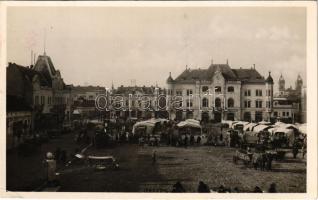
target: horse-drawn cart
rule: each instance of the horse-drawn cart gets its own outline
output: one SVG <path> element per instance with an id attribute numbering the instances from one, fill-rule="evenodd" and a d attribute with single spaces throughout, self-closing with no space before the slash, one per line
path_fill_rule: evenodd
<path id="1" fill-rule="evenodd" d="M 234 156 L 233 157 L 233 161 L 236 165 L 237 164 L 239 160 L 243 161 L 244 165 L 249 165 L 251 163 L 253 155 L 254 154 L 245 150 L 239 149 L 241 150 L 238 150 L 236 151 Z"/>

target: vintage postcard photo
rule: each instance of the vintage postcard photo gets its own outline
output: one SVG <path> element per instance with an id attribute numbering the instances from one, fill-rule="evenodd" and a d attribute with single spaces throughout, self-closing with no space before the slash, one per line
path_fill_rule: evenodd
<path id="1" fill-rule="evenodd" d="M 166 194 L 180 193 L 202 195 L 208 197 L 232 195 L 235 199 L 238 193 L 245 195 L 271 196 L 292 194 L 309 197 L 316 195 L 317 159 L 316 104 L 316 85 L 317 72 L 316 37 L 316 4 L 312 2 L 258 4 L 216 2 L 155 4 L 145 3 L 100 3 L 92 4 L 64 2 L 38 3 L 6 3 L 0 4 L 3 11 L 1 69 L 4 108 L 1 113 L 3 125 L 2 137 L 3 163 L 3 190 L 7 195 L 23 193 L 52 195 L 71 191 L 75 195 L 82 194 L 124 194 L 145 195 L 155 193 Z"/>

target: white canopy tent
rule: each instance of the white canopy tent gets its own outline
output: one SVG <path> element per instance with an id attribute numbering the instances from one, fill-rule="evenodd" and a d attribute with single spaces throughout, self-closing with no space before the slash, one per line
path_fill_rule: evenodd
<path id="1" fill-rule="evenodd" d="M 251 130 L 254 126 L 258 126 L 257 125 L 256 123 L 251 123 L 244 125 L 243 130 L 246 131 L 251 131 Z"/>
<path id="2" fill-rule="evenodd" d="M 260 124 L 261 125 L 258 125 L 252 128 L 254 129 L 251 131 L 258 133 L 262 131 L 264 131 L 272 127 L 269 126 Z"/>
<path id="3" fill-rule="evenodd" d="M 251 122 L 239 121 L 236 123 L 232 124 L 232 128 L 234 128 L 238 125 L 243 125 L 243 127 L 247 125 L 247 124 L 251 124 L 249 123 Z"/>
<path id="4" fill-rule="evenodd" d="M 301 124 L 298 126 L 298 130 L 303 134 L 307 134 L 307 124 Z"/>
<path id="5" fill-rule="evenodd" d="M 179 128 L 187 127 L 200 128 L 201 130 L 201 126 L 199 121 L 191 119 L 187 119 L 187 120 L 179 122 L 177 125 Z"/>
<path id="6" fill-rule="evenodd" d="M 272 123 L 262 120 L 264 121 L 258 122 L 258 124 L 264 125 L 268 125 Z"/>
<path id="7" fill-rule="evenodd" d="M 286 125 L 285 123 L 281 122 L 277 122 L 272 126 L 276 127 L 280 127 Z"/>
<path id="8" fill-rule="evenodd" d="M 164 119 L 156 119 L 152 118 L 152 119 L 144 121 L 136 122 L 133 127 L 132 132 L 134 134 L 135 134 L 136 128 L 141 127 L 145 127 L 148 134 L 151 133 L 152 130 L 157 123 L 163 124 L 164 122 L 168 122 L 168 120 Z"/>
<path id="9" fill-rule="evenodd" d="M 78 115 L 81 114 L 80 110 L 76 109 L 73 111 L 73 115 L 74 114 Z"/>
<path id="10" fill-rule="evenodd" d="M 239 122 L 238 121 L 224 120 L 223 119 L 221 123 L 224 124 L 228 124 L 229 127 L 232 127 L 234 123 L 235 124 Z"/>

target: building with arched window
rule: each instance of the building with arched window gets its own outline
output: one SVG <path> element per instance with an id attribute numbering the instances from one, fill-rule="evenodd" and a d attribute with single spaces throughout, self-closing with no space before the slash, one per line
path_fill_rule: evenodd
<path id="1" fill-rule="evenodd" d="M 191 108 L 188 106 L 184 106 L 179 112 L 178 117 L 182 111 L 182 118 L 185 119 L 190 115 L 185 114 L 190 108 L 193 113 L 192 118 L 199 120 L 209 118 L 209 120 L 219 121 L 224 120 L 241 120 L 245 119 L 249 121 L 269 120 L 272 114 L 273 88 L 274 81 L 269 73 L 266 79 L 256 70 L 255 66 L 250 68 L 231 68 L 228 62 L 225 64 L 211 64 L 208 68 L 202 69 L 201 68 L 195 69 L 187 68 L 173 80 L 171 73 L 167 81 L 168 91 L 172 91 L 167 94 L 168 106 L 173 104 L 173 97 L 176 95 L 182 97 L 185 105 L 188 105 L 188 99 L 192 99 Z M 169 112 L 169 116 L 172 120 L 176 118 L 176 111 L 170 107 Z"/>

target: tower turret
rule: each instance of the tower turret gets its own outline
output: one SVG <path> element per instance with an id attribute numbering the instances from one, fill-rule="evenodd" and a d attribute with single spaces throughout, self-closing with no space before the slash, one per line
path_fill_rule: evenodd
<path id="1" fill-rule="evenodd" d="M 301 93 L 301 90 L 303 85 L 303 81 L 300 75 L 298 75 L 296 82 L 295 90 L 300 93 Z"/>
<path id="2" fill-rule="evenodd" d="M 273 88 L 274 82 L 272 76 L 271 78 L 271 73 L 270 70 L 267 78 L 265 81 L 266 95 L 266 103 L 267 121 L 270 121 L 271 116 L 273 109 L 272 111 L 273 99 Z"/>
<path id="3" fill-rule="evenodd" d="M 282 73 L 279 79 L 279 89 L 278 87 L 279 91 L 280 95 L 282 91 L 283 93 L 285 90 L 285 81 L 282 75 Z"/>

